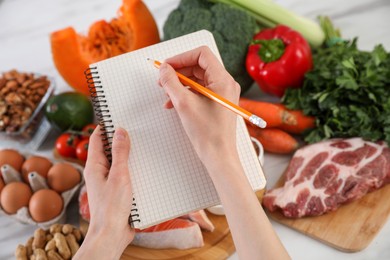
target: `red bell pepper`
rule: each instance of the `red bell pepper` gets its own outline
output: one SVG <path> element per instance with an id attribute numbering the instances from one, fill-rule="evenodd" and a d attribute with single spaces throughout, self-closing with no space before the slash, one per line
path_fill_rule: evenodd
<path id="1" fill-rule="evenodd" d="M 313 67 L 311 50 L 307 41 L 297 32 L 284 25 L 279 25 L 274 28 L 262 30 L 254 36 L 246 57 L 246 68 L 249 74 L 258 84 L 262 91 L 281 97 L 287 88 L 298 88 L 302 86 L 305 73 Z"/>

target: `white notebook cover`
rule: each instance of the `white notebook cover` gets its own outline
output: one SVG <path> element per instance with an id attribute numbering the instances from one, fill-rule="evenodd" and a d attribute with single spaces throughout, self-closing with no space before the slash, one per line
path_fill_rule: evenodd
<path id="1" fill-rule="evenodd" d="M 194 150 L 182 126 L 175 109 L 164 109 L 163 105 L 167 98 L 162 88 L 157 85 L 159 71 L 146 58 L 163 61 L 167 58 L 198 47 L 204 45 L 208 46 L 216 55 L 222 61 L 212 34 L 203 30 L 180 37 L 89 65 L 92 71 L 97 72 L 99 79 L 95 79 L 95 86 L 101 85 L 104 92 L 100 100 L 105 100 L 114 126 L 121 126 L 128 131 L 131 141 L 131 150 L 129 160 L 129 166 L 137 212 L 138 216 L 133 216 L 133 227 L 142 229 L 185 214 L 192 211 L 206 208 L 220 203 L 218 195 L 206 170 Z M 237 133 L 237 144 L 241 160 L 246 174 L 254 190 L 259 190 L 265 188 L 265 178 L 248 133 L 243 119 L 238 116 Z"/>

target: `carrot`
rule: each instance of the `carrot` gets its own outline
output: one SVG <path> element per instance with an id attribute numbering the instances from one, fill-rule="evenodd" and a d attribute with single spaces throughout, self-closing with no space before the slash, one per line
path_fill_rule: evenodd
<path id="1" fill-rule="evenodd" d="M 252 100 L 244 98 L 240 98 L 239 105 L 243 108 L 267 121 L 267 128 L 277 127 L 284 124 L 291 125 L 297 124 L 295 117 L 284 109 L 272 103 Z"/>
<path id="2" fill-rule="evenodd" d="M 275 104 L 288 112 L 294 116 L 296 120 L 296 124 L 295 125 L 287 124 L 283 124 L 277 127 L 289 133 L 296 134 L 302 134 L 303 132 L 316 126 L 315 121 L 315 117 L 305 115 L 302 110 L 290 110 L 286 108 L 283 104 Z"/>
<path id="3" fill-rule="evenodd" d="M 285 131 L 275 128 L 271 128 L 261 129 L 248 124 L 247 126 L 250 136 L 255 138 L 262 144 L 265 151 L 273 153 L 282 154 L 289 154 L 295 151 L 299 146 L 299 144 L 297 140 Z"/>

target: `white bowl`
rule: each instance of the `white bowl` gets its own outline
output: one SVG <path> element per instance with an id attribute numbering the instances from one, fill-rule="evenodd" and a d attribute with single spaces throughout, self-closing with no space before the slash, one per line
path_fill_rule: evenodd
<path id="1" fill-rule="evenodd" d="M 264 149 L 261 143 L 256 138 L 252 137 L 251 138 L 251 139 L 254 145 L 256 145 L 258 149 L 259 153 L 258 155 L 259 161 L 262 167 L 264 164 Z"/>

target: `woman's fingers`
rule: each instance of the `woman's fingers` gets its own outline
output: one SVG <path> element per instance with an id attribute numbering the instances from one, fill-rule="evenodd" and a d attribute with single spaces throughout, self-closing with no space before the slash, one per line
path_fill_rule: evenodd
<path id="1" fill-rule="evenodd" d="M 204 74 L 205 72 L 200 66 L 196 65 L 194 66 L 189 67 L 177 68 L 173 67 L 176 71 L 193 80 L 198 82 L 199 84 L 199 81 L 203 81 L 204 79 Z"/>
<path id="2" fill-rule="evenodd" d="M 122 128 L 118 127 L 115 131 L 113 138 L 112 149 L 111 148 L 112 156 L 112 161 L 111 170 L 108 178 L 117 178 L 121 179 L 122 176 L 126 178 L 128 177 L 128 164 L 130 149 L 130 139 L 127 132 Z"/>
<path id="3" fill-rule="evenodd" d="M 214 91 L 218 92 L 225 87 L 223 83 L 229 82 L 233 82 L 234 80 L 228 72 L 224 68 L 221 62 L 209 48 L 205 46 L 201 46 L 193 50 L 177 55 L 166 60 L 166 63 L 170 64 L 173 68 L 184 73 L 185 76 L 193 74 L 197 78 L 202 81 L 206 86 Z"/>
<path id="4" fill-rule="evenodd" d="M 90 137 L 89 141 L 88 152 L 88 156 L 85 167 L 84 172 L 84 176 L 88 184 L 93 185 L 100 185 L 107 175 L 109 171 L 110 166 L 105 154 L 102 140 L 101 131 L 100 132 L 101 127 L 97 126 Z"/>
<path id="5" fill-rule="evenodd" d="M 169 64 L 176 69 L 186 68 L 184 67 L 198 66 L 206 72 L 210 73 L 216 76 L 224 72 L 224 68 L 222 64 L 212 51 L 206 46 L 202 46 L 193 50 L 182 53 L 164 61 Z"/>
<path id="6" fill-rule="evenodd" d="M 163 88 L 168 95 L 173 104 L 174 105 L 183 100 L 188 93 L 187 89 L 183 87 L 183 86 L 179 80 L 175 71 L 169 64 L 165 63 L 163 63 L 160 67 L 160 83 Z"/>

